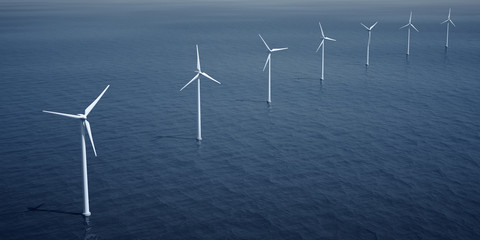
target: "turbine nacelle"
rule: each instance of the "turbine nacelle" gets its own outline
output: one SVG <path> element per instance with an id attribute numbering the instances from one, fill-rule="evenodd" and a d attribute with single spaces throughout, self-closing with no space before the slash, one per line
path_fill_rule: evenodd
<path id="1" fill-rule="evenodd" d="M 455 28 L 456 26 L 451 19 L 451 9 L 449 9 L 449 13 L 447 19 L 440 24 L 443 24 L 448 22 L 451 23 Z"/>
<path id="2" fill-rule="evenodd" d="M 319 25 L 321 32 L 322 36 L 322 40 L 319 46 L 316 51 L 317 52 L 319 51 L 321 47 L 325 44 L 325 40 L 333 41 L 337 41 L 335 39 L 325 36 L 324 33 L 321 23 L 319 21 Z"/>
<path id="3" fill-rule="evenodd" d="M 322 37 L 322 39 L 326 40 L 335 41 L 336 41 L 335 39 L 331 38 L 328 37 L 324 35 L 324 32 L 321 24 L 319 21 L 319 26 L 321 31 Z"/>
<path id="4" fill-rule="evenodd" d="M 275 48 L 271 49 L 263 38 L 260 34 L 258 34 L 261 39 L 265 45 L 268 51 L 266 52 L 270 54 L 270 53 L 278 51 L 287 50 L 288 48 L 289 47 L 283 48 Z"/>
<path id="5" fill-rule="evenodd" d="M 362 23 L 360 23 L 367 31 L 371 31 L 377 24 L 379 22 L 375 22 L 371 27 L 368 27 Z"/>
<path id="6" fill-rule="evenodd" d="M 198 45 L 196 45 L 197 57 L 197 70 L 193 71 L 197 73 L 188 83 L 183 86 L 180 90 L 181 91 L 189 85 L 194 81 L 198 79 L 199 79 L 200 75 L 201 75 L 219 84 L 221 84 L 221 83 L 210 76 L 206 73 L 201 71 L 201 68 L 199 54 Z"/>
<path id="7" fill-rule="evenodd" d="M 261 39 L 265 45 L 268 51 L 267 50 L 268 55 L 264 66 L 263 71 L 265 71 L 267 65 L 271 60 L 271 54 L 274 52 L 286 50 L 288 49 L 288 47 L 282 48 L 275 48 L 271 49 L 263 38 L 260 34 L 258 34 Z"/>
<path id="8" fill-rule="evenodd" d="M 85 109 L 85 113 L 83 114 L 75 114 L 77 115 L 50 111 L 43 110 L 43 112 L 58 115 L 82 120 L 83 124 L 83 125 L 86 129 L 90 139 L 95 156 L 97 156 L 97 155 L 92 135 L 90 125 L 87 119 L 88 114 L 92 111 L 95 106 L 107 90 L 108 89 L 110 85 L 107 85 L 107 86 L 99 96 Z"/>
<path id="9" fill-rule="evenodd" d="M 409 21 L 407 24 L 399 28 L 399 29 L 403 29 L 403 28 L 407 27 L 411 28 L 410 27 L 414 29 L 415 31 L 419 32 L 419 31 L 412 23 L 412 12 L 411 10 Z"/>

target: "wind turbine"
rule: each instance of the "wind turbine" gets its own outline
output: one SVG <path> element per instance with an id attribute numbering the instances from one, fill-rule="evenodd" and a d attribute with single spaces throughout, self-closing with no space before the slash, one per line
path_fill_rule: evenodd
<path id="1" fill-rule="evenodd" d="M 271 56 L 272 52 L 280 51 L 289 49 L 287 48 L 289 47 L 283 48 L 275 48 L 271 49 L 259 33 L 259 36 L 265 45 L 268 50 L 268 56 L 264 67 L 263 70 L 264 72 L 267 65 L 267 63 L 269 67 L 268 72 L 269 72 L 268 79 L 268 97 L 267 102 L 270 103 L 271 103 Z"/>
<path id="2" fill-rule="evenodd" d="M 407 27 L 408 27 L 408 34 L 407 51 L 407 55 L 409 55 L 410 51 L 410 28 L 412 28 L 418 32 L 419 32 L 412 23 L 412 12 L 411 10 L 409 21 L 410 22 L 405 25 L 399 28 L 401 29 Z"/>
<path id="3" fill-rule="evenodd" d="M 207 78 L 219 84 L 221 84 L 220 82 L 214 79 L 206 73 L 201 71 L 200 61 L 199 54 L 198 45 L 196 45 L 197 57 L 197 70 L 194 72 L 198 72 L 197 73 L 192 80 L 190 80 L 187 84 L 183 86 L 180 90 L 181 91 L 190 84 L 194 81 L 197 80 L 198 98 L 198 133 L 197 140 L 202 140 L 201 133 L 201 107 L 200 88 L 200 75 L 202 75 Z"/>
<path id="4" fill-rule="evenodd" d="M 96 150 L 95 148 L 90 125 L 87 119 L 88 114 L 89 114 L 107 90 L 110 85 L 108 85 L 99 96 L 85 109 L 84 114 L 78 114 L 76 115 L 56 112 L 43 110 L 43 112 L 78 119 L 80 119 L 81 133 L 82 154 L 83 168 L 83 181 L 84 203 L 84 207 L 83 216 L 90 216 L 91 214 L 89 210 L 89 196 L 88 187 L 87 164 L 86 154 L 85 135 L 85 128 L 89 136 L 91 143 L 95 156 L 97 156 Z"/>
<path id="5" fill-rule="evenodd" d="M 441 23 L 442 24 L 447 23 L 446 38 L 446 43 L 445 47 L 448 48 L 449 38 L 449 27 L 450 23 L 455 27 L 456 27 L 454 23 L 453 22 L 450 17 L 451 15 L 451 8 L 449 9 L 448 18 L 446 20 Z"/>
<path id="6" fill-rule="evenodd" d="M 370 65 L 369 64 L 369 52 L 371 37 L 371 30 L 375 27 L 378 22 L 375 22 L 370 28 L 365 25 L 362 22 L 361 24 L 368 32 L 368 38 L 367 49 L 367 53 L 366 66 Z"/>
<path id="7" fill-rule="evenodd" d="M 322 40 L 319 46 L 316 51 L 317 53 L 319 50 L 321 46 L 322 50 L 322 73 L 321 80 L 325 79 L 324 78 L 324 52 L 325 40 L 336 41 L 336 40 L 325 36 L 323 30 L 321 23 L 319 21 L 319 24 L 322 36 Z"/>

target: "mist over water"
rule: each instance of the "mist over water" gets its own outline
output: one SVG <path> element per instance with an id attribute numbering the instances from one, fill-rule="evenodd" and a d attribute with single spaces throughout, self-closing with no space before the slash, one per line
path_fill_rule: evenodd
<path id="1" fill-rule="evenodd" d="M 431 5 L 427 2 L 382 2 L 351 3 L 283 2 L 271 5 L 269 1 L 183 2 L 172 1 L 30 2 L 3 1 L 0 5 L 0 170 L 0 239 L 477 239 L 480 235 L 480 148 L 480 87 L 478 63 L 480 59 L 478 3 L 468 1 Z M 82 218 L 82 180 L 79 124 L 75 120 L 42 113 L 43 109 L 74 114 L 82 112 L 108 84 L 112 85 L 89 116 L 98 158 L 87 141 L 91 218 Z M 196 61 L 195 44 L 199 45 L 202 69 L 223 84 L 218 85 L 202 77 L 202 100 L 203 142 L 196 142 L 196 83 L 178 92 L 195 74 Z M 266 105 L 268 72 L 262 72 L 267 53 L 258 33 L 273 47 L 290 49 L 272 54 L 272 105 Z M 338 39 L 325 45 L 325 81 L 320 81 L 321 54 L 315 52 L 321 40 L 319 20 L 327 36 Z M 397 29 L 408 23 L 409 11 L 413 9 L 413 23 L 421 32 L 412 32 L 411 55 L 406 59 L 407 31 Z M 371 25 L 376 21 L 370 49 L 370 67 L 365 67 L 367 33 L 359 22 Z M 450 48 L 445 50 L 445 25 L 439 25 L 447 16 L 450 6 L 456 27 L 450 27 Z"/>

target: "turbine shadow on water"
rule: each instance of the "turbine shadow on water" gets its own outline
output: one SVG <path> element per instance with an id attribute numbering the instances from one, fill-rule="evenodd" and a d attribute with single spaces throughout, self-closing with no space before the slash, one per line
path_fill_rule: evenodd
<path id="1" fill-rule="evenodd" d="M 27 207 L 27 210 L 24 212 L 32 212 L 36 211 L 43 212 L 57 213 L 64 214 L 75 215 L 79 215 L 83 216 L 83 213 L 79 212 L 72 212 L 60 210 L 50 209 L 41 209 L 39 208 L 45 204 L 43 203 L 35 207 Z"/>
<path id="2" fill-rule="evenodd" d="M 157 136 L 156 135 L 155 140 L 167 138 L 180 139 L 187 139 L 189 140 L 193 138 L 189 137 L 188 137 L 180 135 L 159 135 L 161 136 Z"/>
<path id="3" fill-rule="evenodd" d="M 321 80 L 321 79 L 313 77 L 296 77 L 293 79 L 298 80 Z"/>
<path id="4" fill-rule="evenodd" d="M 234 101 L 243 102 L 256 102 L 254 103 L 262 102 L 266 102 L 263 100 L 257 100 L 243 99 L 237 99 Z"/>
<path id="5" fill-rule="evenodd" d="M 72 212 L 60 210 L 50 209 L 41 209 L 39 208 L 45 204 L 43 203 L 35 207 L 27 207 L 27 210 L 24 212 L 35 212 L 33 211 L 46 212 L 55 213 L 71 215 L 78 215 L 83 217 L 84 219 L 85 228 L 84 233 L 84 238 L 82 239 L 89 240 L 99 239 L 99 237 L 94 233 L 93 232 L 92 224 L 90 222 L 90 217 L 88 216 L 84 216 L 84 214 L 80 212 Z"/>

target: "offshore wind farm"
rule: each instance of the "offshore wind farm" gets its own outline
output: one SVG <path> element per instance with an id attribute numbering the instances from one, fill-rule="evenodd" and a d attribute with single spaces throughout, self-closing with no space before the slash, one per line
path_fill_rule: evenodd
<path id="1" fill-rule="evenodd" d="M 480 87 L 478 63 L 480 59 L 478 3 L 466 0 L 452 3 L 411 1 L 385 4 L 375 2 L 326 3 L 280 1 L 273 5 L 268 1 L 190 2 L 186 3 L 162 1 L 136 2 L 23 2 L 9 1 L 0 3 L 0 102 L 1 116 L 0 145 L 1 239 L 477 239 L 480 235 L 479 121 Z M 412 36 L 410 55 L 405 59 L 406 29 L 397 29 L 407 22 L 411 10 L 414 14 L 410 22 L 421 31 Z M 321 55 L 315 51 L 326 36 L 339 41 L 326 41 L 326 81 L 322 81 Z M 85 211 L 84 171 L 84 163 L 88 164 L 88 207 Z M 43 113 L 42 109 L 58 111 L 53 114 L 75 118 L 76 122 Z M 270 89 L 267 83 L 266 63 L 272 67 Z M 289 48 L 269 56 L 274 48 Z M 68 114 L 76 110 L 85 109 L 80 115 Z M 366 28 L 372 30 L 374 36 L 367 38 Z M 446 33 L 451 44 L 446 49 Z M 78 122 L 82 123 L 80 140 Z"/>

